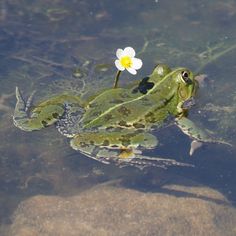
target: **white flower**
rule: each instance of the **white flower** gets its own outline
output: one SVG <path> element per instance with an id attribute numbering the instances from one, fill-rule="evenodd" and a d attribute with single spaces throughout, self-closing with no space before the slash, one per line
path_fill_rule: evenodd
<path id="1" fill-rule="evenodd" d="M 123 50 L 124 49 L 117 49 L 116 54 L 116 55 L 118 59 L 114 61 L 117 68 L 120 71 L 124 71 L 126 68 L 131 74 L 135 75 L 137 72 L 136 70 L 140 69 L 142 66 L 142 60 L 137 58 L 135 58 L 135 50 L 131 47 L 127 47 Z"/>

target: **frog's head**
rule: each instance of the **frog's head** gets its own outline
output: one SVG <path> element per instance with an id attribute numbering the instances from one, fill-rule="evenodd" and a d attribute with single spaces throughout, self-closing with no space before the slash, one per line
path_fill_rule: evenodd
<path id="1" fill-rule="evenodd" d="M 158 64 L 154 69 L 151 75 L 142 79 L 138 86 L 132 91 L 135 93 L 139 91 L 142 94 L 155 94 L 157 97 L 157 99 L 164 98 L 168 101 L 171 97 L 173 102 L 168 105 L 175 105 L 172 107 L 176 107 L 177 102 L 177 112 L 180 113 L 184 110 L 188 110 L 192 106 L 194 101 L 193 98 L 195 95 L 198 85 L 197 81 L 194 78 L 193 73 L 189 70 L 185 68 L 181 68 L 171 69 L 168 65 L 164 64 Z"/>
<path id="2" fill-rule="evenodd" d="M 198 82 L 194 78 L 193 73 L 189 70 L 185 68 L 181 68 L 171 69 L 168 65 L 164 64 L 158 64 L 154 69 L 151 75 L 149 76 L 148 80 L 149 84 L 151 81 L 157 87 L 156 91 L 167 97 L 169 96 L 173 96 L 178 105 L 177 108 L 178 112 L 182 113 L 183 110 L 188 110 L 194 103 L 193 97 L 195 96 L 198 86 Z"/>
<path id="3" fill-rule="evenodd" d="M 186 110 L 190 108 L 193 104 L 193 98 L 196 94 L 197 89 L 198 87 L 198 83 L 194 78 L 194 77 L 193 73 L 189 70 L 185 68 L 177 68 L 179 69 L 175 69 L 174 72 L 173 76 L 174 80 L 178 85 L 177 93 L 178 99 L 178 107 L 179 111 L 182 111 L 184 109 Z"/>
<path id="4" fill-rule="evenodd" d="M 198 85 L 197 81 L 194 78 L 193 73 L 189 70 L 185 68 L 177 68 L 172 70 L 168 65 L 164 64 L 158 64 L 154 69 L 148 80 L 149 82 L 153 82 L 154 84 L 159 82 L 162 80 L 169 81 L 170 77 L 171 79 L 172 77 L 173 83 L 177 83 L 179 85 L 178 90 L 178 95 L 180 99 L 184 101 L 195 95 Z"/>

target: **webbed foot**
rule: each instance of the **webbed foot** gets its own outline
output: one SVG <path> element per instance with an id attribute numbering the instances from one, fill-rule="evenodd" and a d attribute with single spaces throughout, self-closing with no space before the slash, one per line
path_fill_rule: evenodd
<path id="1" fill-rule="evenodd" d="M 39 130 L 50 125 L 54 124 L 64 112 L 64 108 L 62 104 L 59 104 L 51 102 L 50 100 L 39 104 L 38 106 L 31 110 L 32 106 L 32 101 L 35 91 L 30 95 L 26 102 L 25 101 L 18 87 L 16 87 L 16 98 L 17 100 L 14 112 L 13 119 L 14 125 L 22 130 L 27 131 Z"/>
<path id="2" fill-rule="evenodd" d="M 193 167 L 194 167 L 194 165 L 186 163 L 175 161 L 177 160 L 164 158 L 158 157 L 153 157 L 147 156 L 140 154 L 136 154 L 133 158 L 119 159 L 117 161 L 119 166 L 122 167 L 129 166 L 133 166 L 138 168 L 142 170 L 143 169 L 149 167 L 154 167 L 166 169 L 171 166 Z"/>
<path id="3" fill-rule="evenodd" d="M 33 95 L 31 95 L 27 101 L 28 102 L 25 102 L 21 93 L 18 87 L 16 87 L 16 98 L 17 100 L 14 112 L 13 118 L 13 122 L 15 126 L 25 131 L 31 131 L 32 129 L 27 125 L 29 117 L 28 116 L 27 111 L 30 105 L 30 103 L 32 99 Z"/>

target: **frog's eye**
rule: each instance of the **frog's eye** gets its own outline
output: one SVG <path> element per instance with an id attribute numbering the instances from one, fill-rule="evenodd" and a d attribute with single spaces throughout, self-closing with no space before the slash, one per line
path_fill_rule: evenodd
<path id="1" fill-rule="evenodd" d="M 184 82 L 184 83 L 189 84 L 193 83 L 192 82 L 192 81 L 189 77 L 190 75 L 188 71 L 182 71 L 181 73 L 181 77 Z"/>

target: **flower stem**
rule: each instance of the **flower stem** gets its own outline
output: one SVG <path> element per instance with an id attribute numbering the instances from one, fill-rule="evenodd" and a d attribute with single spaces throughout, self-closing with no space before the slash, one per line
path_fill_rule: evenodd
<path id="1" fill-rule="evenodd" d="M 120 74 L 121 74 L 121 72 L 119 69 L 116 74 L 115 81 L 113 88 L 117 88 L 118 83 Z"/>

